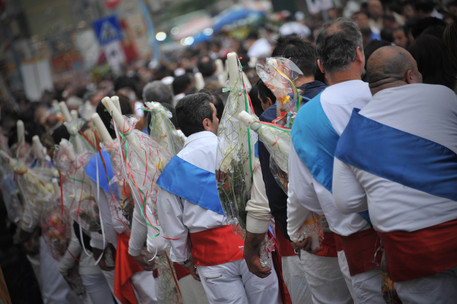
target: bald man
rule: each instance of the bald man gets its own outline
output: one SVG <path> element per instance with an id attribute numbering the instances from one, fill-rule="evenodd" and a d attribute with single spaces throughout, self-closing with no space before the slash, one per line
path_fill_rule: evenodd
<path id="1" fill-rule="evenodd" d="M 335 153 L 333 187 L 336 203 L 339 210 L 348 214 L 368 209 L 371 221 L 383 243 L 387 270 L 403 303 L 455 303 L 457 296 L 457 117 L 457 96 L 449 89 L 440 85 L 421 84 L 422 77 L 412 56 L 405 50 L 399 47 L 386 46 L 375 51 L 368 61 L 367 71 L 373 98 L 362 110 L 353 112 L 350 120 L 338 143 Z"/>

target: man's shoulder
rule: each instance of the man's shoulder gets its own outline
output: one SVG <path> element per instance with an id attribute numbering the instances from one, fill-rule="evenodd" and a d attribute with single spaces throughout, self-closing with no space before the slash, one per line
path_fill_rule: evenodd
<path id="1" fill-rule="evenodd" d="M 327 86 L 323 83 L 319 81 L 315 80 L 314 81 L 307 83 L 304 84 L 298 87 L 299 91 L 300 89 L 300 94 L 303 99 L 301 105 L 302 106 L 308 102 L 313 99 L 323 91 Z"/>
<path id="2" fill-rule="evenodd" d="M 259 118 L 261 121 L 270 122 L 277 118 L 277 114 L 276 111 L 277 107 L 275 103 L 274 105 L 273 105 L 265 110 L 260 116 Z"/>
<path id="3" fill-rule="evenodd" d="M 184 147 L 176 156 L 187 162 L 195 166 L 210 172 L 215 172 L 215 165 L 218 142 L 217 144 L 217 138 L 202 138 L 192 144 Z"/>
<path id="4" fill-rule="evenodd" d="M 445 86 L 436 84 L 414 83 L 415 84 L 410 84 L 396 87 L 388 88 L 381 90 L 372 97 L 374 98 L 378 96 L 382 97 L 390 92 L 391 92 L 400 99 L 404 98 L 405 95 L 412 96 L 416 96 L 419 100 L 440 98 L 455 99 L 457 98 L 457 95 L 452 90 Z"/>

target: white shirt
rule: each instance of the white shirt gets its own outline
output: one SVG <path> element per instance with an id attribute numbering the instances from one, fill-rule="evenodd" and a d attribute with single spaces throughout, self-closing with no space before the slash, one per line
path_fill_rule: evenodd
<path id="1" fill-rule="evenodd" d="M 262 57 L 266 57 L 271 55 L 271 45 L 268 41 L 268 40 L 264 38 L 260 38 L 254 42 L 248 50 L 248 56 L 251 57 L 258 57 L 258 58 Z"/>
<path id="2" fill-rule="evenodd" d="M 103 232 L 105 236 L 105 240 L 110 243 L 115 247 L 117 247 L 117 234 L 122 234 L 125 230 L 124 226 L 119 219 L 122 216 L 110 202 L 110 194 L 105 192 L 100 186 L 99 191 L 97 196 L 97 184 L 90 179 L 88 179 L 93 190 L 92 190 L 98 205 L 99 210 L 100 222 L 103 227 Z M 103 240 L 102 235 L 95 232 L 90 232 L 91 240 L 91 246 L 96 248 L 103 249 Z"/>
<path id="3" fill-rule="evenodd" d="M 432 195 L 374 175 L 341 162 L 335 158 L 333 188 L 337 206 L 342 212 L 349 213 L 369 209 L 370 217 L 375 229 L 384 232 L 399 230 L 412 231 L 439 224 L 457 218 L 457 202 L 452 200 Z M 407 132 L 432 141 L 442 145 L 457 153 L 457 97 L 451 90 L 443 86 L 422 84 L 412 84 L 383 90 L 375 94 L 373 98 L 360 114 L 385 125 Z"/>
<path id="4" fill-rule="evenodd" d="M 171 239 L 171 259 L 176 262 L 183 262 L 191 258 L 189 234 L 223 226 L 227 224 L 224 216 L 213 211 L 201 207 L 160 188 L 158 194 L 158 216 L 161 224 L 163 236 Z M 200 168 L 210 172 L 215 172 L 216 168 L 216 163 L 217 139 L 216 135 L 208 131 L 203 131 L 191 135 L 186 140 L 183 149 L 176 155 L 180 158 Z"/>
<path id="5" fill-rule="evenodd" d="M 246 205 L 246 210 L 247 214 L 246 219 L 246 230 L 249 232 L 258 234 L 267 232 L 272 217 L 269 206 L 268 199 L 266 195 L 265 185 L 263 179 L 259 159 L 255 157 L 255 166 L 253 172 L 253 180 L 251 192 L 251 197 Z"/>
<path id="6" fill-rule="evenodd" d="M 369 224 L 358 214 L 344 214 L 336 208 L 333 196 L 327 189 L 314 178 L 308 169 L 298 156 L 292 144 L 289 156 L 289 175 L 287 217 L 288 233 L 292 241 L 297 241 L 298 237 L 298 233 L 304 221 L 311 211 L 320 215 L 325 215 L 331 231 L 341 235 L 346 236 L 369 228 Z M 338 135 L 342 133 L 349 120 L 351 113 L 354 108 L 363 108 L 371 97 L 371 93 L 369 89 L 368 84 L 360 80 L 351 80 L 327 87 L 321 94 L 321 103 L 324 111 Z"/>

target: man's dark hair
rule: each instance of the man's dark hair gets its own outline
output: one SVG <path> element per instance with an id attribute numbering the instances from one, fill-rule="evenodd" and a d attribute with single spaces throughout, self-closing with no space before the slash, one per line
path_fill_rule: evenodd
<path id="1" fill-rule="evenodd" d="M 262 113 L 263 113 L 263 109 L 261 105 L 261 101 L 258 97 L 258 90 L 256 85 L 255 83 L 249 92 L 249 97 L 251 101 L 252 107 L 254 111 L 254 112 L 259 118 Z"/>
<path id="2" fill-rule="evenodd" d="M 417 62 L 418 69 L 423 77 L 423 83 L 436 84 L 440 84 L 446 86 L 452 90 L 455 89 L 457 78 L 457 68 L 453 64 L 451 55 L 443 40 L 431 35 L 421 34 L 413 43 L 409 49 L 411 54 Z"/>
<path id="3" fill-rule="evenodd" d="M 69 140 L 70 136 L 70 135 L 65 125 L 64 126 L 63 124 L 58 127 L 52 132 L 51 136 L 53 140 L 54 144 L 60 144 L 60 141 L 63 139 Z"/>
<path id="4" fill-rule="evenodd" d="M 215 73 L 216 69 L 216 65 L 214 60 L 208 55 L 203 55 L 198 58 L 197 63 L 197 67 L 199 71 L 202 75 L 204 77 L 209 77 L 213 75 Z"/>
<path id="5" fill-rule="evenodd" d="M 288 58 L 298 66 L 305 76 L 309 76 L 314 75 L 317 67 L 317 55 L 315 47 L 310 43 L 303 40 L 300 36 L 296 35 L 289 35 L 278 38 L 276 46 L 272 53 L 272 57 L 281 57 Z"/>
<path id="6" fill-rule="evenodd" d="M 114 129 L 113 129 L 111 124 L 112 118 L 104 106 L 101 102 L 98 102 L 96 109 L 97 114 L 99 115 L 105 126 L 110 134 L 112 138 L 116 138 L 116 134 Z M 123 115 L 129 115 L 133 114 L 132 106 L 131 105 L 129 99 L 125 95 L 119 94 L 118 94 L 121 111 Z"/>
<path id="7" fill-rule="evenodd" d="M 457 37 L 457 20 L 455 20 L 452 24 L 448 24 L 443 33 L 443 43 L 445 44 L 449 51 L 455 68 L 457 68 L 457 39 L 454 38 Z M 455 1 L 456 3 L 456 7 L 457 5 L 457 1 Z"/>
<path id="8" fill-rule="evenodd" d="M 195 94 L 188 95 L 181 99 L 176 106 L 176 114 L 179 126 L 182 132 L 187 136 L 189 136 L 200 131 L 204 131 L 203 122 L 204 118 L 208 118 L 212 121 L 213 110 L 210 104 L 211 102 L 211 98 L 208 94 L 202 93 L 197 93 Z"/>
<path id="9" fill-rule="evenodd" d="M 120 76 L 114 80 L 114 90 L 116 91 L 127 88 L 133 90 L 138 97 L 139 95 L 139 91 L 137 83 L 138 83 L 139 79 L 137 78 L 126 76 Z"/>
<path id="10" fill-rule="evenodd" d="M 327 22 L 323 25 L 321 30 L 318 35 L 316 42 L 316 46 L 318 57 L 327 73 L 331 73 L 335 71 L 349 69 L 349 66 L 355 59 L 357 47 L 363 48 L 362 34 L 355 23 L 348 19 L 344 18 L 339 18 L 334 21 Z"/>
<path id="11" fill-rule="evenodd" d="M 216 109 L 218 119 L 221 120 L 224 109 L 224 105 L 221 97 L 219 93 L 217 93 L 221 91 L 220 89 L 203 89 L 198 92 L 207 94 L 211 97 L 211 101 L 214 105 Z"/>
<path id="12" fill-rule="evenodd" d="M 188 74 L 184 74 L 174 78 L 172 85 L 173 91 L 174 94 L 177 95 L 181 93 L 185 93 L 186 90 L 191 83 L 191 79 L 189 75 Z"/>
<path id="13" fill-rule="evenodd" d="M 380 35 L 381 39 L 392 43 L 394 40 L 393 34 L 393 30 L 390 28 L 383 28 L 380 33 Z"/>
<path id="14" fill-rule="evenodd" d="M 428 14 L 432 12 L 435 6 L 434 1 L 430 0 L 420 0 L 415 2 L 414 7 L 417 12 L 422 12 L 426 14 Z"/>
<path id="15" fill-rule="evenodd" d="M 411 33 L 414 38 L 415 39 L 421 35 L 426 29 L 432 28 L 429 33 L 439 37 L 443 32 L 447 24 L 443 20 L 433 17 L 426 17 L 424 18 L 416 17 L 407 21 L 405 25 L 405 33 Z M 437 32 L 440 34 L 435 34 Z"/>
<path id="16" fill-rule="evenodd" d="M 255 83 L 256 88 L 257 86 L 258 94 L 262 103 L 265 103 L 267 98 L 270 98 L 273 104 L 276 102 L 276 97 L 273 93 L 265 84 L 260 78 L 256 84 Z"/>

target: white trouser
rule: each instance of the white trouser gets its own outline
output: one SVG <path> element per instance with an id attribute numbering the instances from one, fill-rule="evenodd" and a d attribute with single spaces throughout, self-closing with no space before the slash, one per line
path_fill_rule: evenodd
<path id="1" fill-rule="evenodd" d="M 382 286 L 383 284 L 381 276 L 381 271 L 378 267 L 365 272 L 352 276 L 352 280 L 353 288 L 355 299 L 355 303 L 378 304 L 384 304 L 385 302 L 382 293 Z"/>
<path id="2" fill-rule="evenodd" d="M 250 272 L 244 259 L 235 261 L 214 266 L 197 266 L 198 273 L 200 277 L 202 284 L 208 298 L 208 303 L 221 303 L 228 304 L 232 303 L 243 304 L 261 304 L 268 303 L 270 304 L 281 303 L 278 280 L 274 268 L 271 273 L 267 278 L 261 279 Z"/>
<path id="3" fill-rule="evenodd" d="M 114 280 L 115 272 L 114 270 L 108 271 L 102 270 L 102 273 L 105 278 L 105 279 L 112 294 L 114 298 L 118 304 L 121 304 L 119 300 L 115 297 L 114 292 Z"/>
<path id="4" fill-rule="evenodd" d="M 194 279 L 191 275 L 187 275 L 179 280 L 178 283 L 182 296 L 183 304 L 204 304 L 208 303 L 207 297 L 202 285 L 202 283 Z"/>
<path id="5" fill-rule="evenodd" d="M 306 279 L 311 292 L 314 303 L 319 303 L 326 304 L 330 303 L 334 304 L 341 303 L 354 303 L 339 265 L 338 258 L 332 257 L 324 257 L 315 255 L 302 250 L 300 260 L 305 270 Z"/>
<path id="6" fill-rule="evenodd" d="M 40 271 L 42 286 L 42 292 L 43 302 L 46 304 L 57 303 L 55 304 L 66 303 L 79 303 L 80 299 L 71 289 L 61 274 L 58 270 L 58 262 L 53 258 L 49 249 L 42 236 L 40 238 Z"/>
<path id="7" fill-rule="evenodd" d="M 342 273 L 346 282 L 348 288 L 354 301 L 354 303 L 359 304 L 365 303 L 370 304 L 384 304 L 385 301 L 382 295 L 382 287 L 381 272 L 379 268 L 373 269 L 369 271 L 352 276 L 350 275 L 349 268 L 345 254 L 346 253 L 342 250 L 337 253 L 338 255 L 338 260 L 340 267 Z"/>
<path id="8" fill-rule="evenodd" d="M 131 277 L 131 281 L 139 304 L 154 304 L 158 303 L 155 285 L 155 280 L 152 271 L 141 271 L 136 273 Z"/>
<path id="9" fill-rule="evenodd" d="M 351 274 L 350 276 L 349 268 L 345 254 L 346 253 L 342 250 L 337 252 L 338 263 L 342 274 L 346 283 L 346 285 L 352 298 L 355 303 L 359 303 L 356 299 L 357 297 L 355 292 L 353 288 L 353 284 Z"/>
<path id="10" fill-rule="evenodd" d="M 81 275 L 82 282 L 86 290 L 88 296 L 94 304 L 99 303 L 115 303 L 113 295 L 103 274 L 99 272 L 98 274 L 86 275 Z"/>
<path id="11" fill-rule="evenodd" d="M 449 270 L 430 276 L 423 278 L 394 283 L 397 293 L 403 304 L 407 304 L 411 303 L 420 304 L 432 303 L 447 304 L 456 303 L 457 299 L 457 265 Z"/>
<path id="12" fill-rule="evenodd" d="M 295 256 L 286 256 L 282 257 L 282 267 L 283 277 L 288 290 L 291 297 L 292 303 L 303 304 L 311 304 L 313 303 L 310 290 L 307 283 L 305 274 L 305 270 L 298 256 L 294 255 Z"/>

